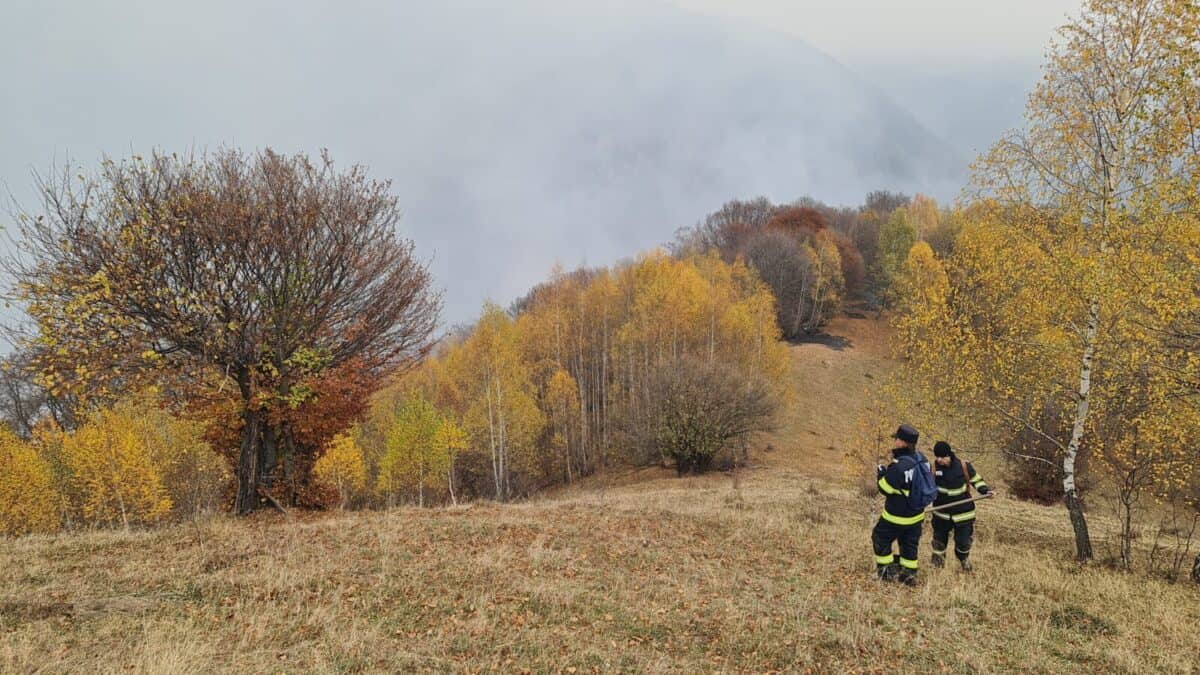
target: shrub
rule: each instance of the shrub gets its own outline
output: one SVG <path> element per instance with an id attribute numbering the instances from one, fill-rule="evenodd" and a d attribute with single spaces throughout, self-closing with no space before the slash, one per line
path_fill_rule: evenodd
<path id="1" fill-rule="evenodd" d="M 1017 498 L 1046 505 L 1061 504 L 1064 495 L 1063 486 L 1062 452 L 1037 432 L 1025 431 L 1017 434 L 1004 446 L 1010 450 L 1006 454 L 1007 471 L 1011 493 Z M 1087 494 L 1091 485 L 1087 447 L 1081 448 L 1076 463 L 1076 485 L 1080 494 Z M 1051 428 L 1056 422 L 1052 411 L 1042 412 L 1044 423 L 1041 428 Z"/>
<path id="2" fill-rule="evenodd" d="M 339 507 L 344 508 L 361 495 L 366 486 L 366 469 L 362 451 L 352 434 L 344 433 L 338 435 L 328 444 L 324 453 L 316 462 L 313 471 L 317 480 L 337 490 Z"/>
<path id="3" fill-rule="evenodd" d="M 131 406 L 120 406 L 95 412 L 77 431 L 61 436 L 61 456 L 68 475 L 67 497 L 73 511 L 85 522 L 93 524 L 122 525 L 157 522 L 167 517 L 172 511 L 172 501 L 162 478 L 162 472 L 153 460 L 151 448 L 143 433 L 142 421 Z"/>
<path id="4" fill-rule="evenodd" d="M 19 438 L 9 428 L 0 426 L 0 534 L 13 535 L 57 530 L 61 523 L 60 497 L 54 486 L 53 475 L 50 465 L 38 454 L 33 446 Z"/>
<path id="5" fill-rule="evenodd" d="M 650 376 L 648 421 L 640 428 L 633 430 L 647 444 L 656 448 L 663 457 L 673 460 L 679 474 L 700 473 L 709 469 L 715 456 L 735 441 L 755 432 L 769 430 L 777 405 L 771 390 L 763 383 L 725 365 L 703 359 L 689 357 L 662 363 Z"/>

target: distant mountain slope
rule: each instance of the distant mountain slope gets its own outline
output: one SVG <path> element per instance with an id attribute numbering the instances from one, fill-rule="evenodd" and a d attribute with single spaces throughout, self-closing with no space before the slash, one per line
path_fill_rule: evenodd
<path id="1" fill-rule="evenodd" d="M 0 110 L 0 180 L 27 200 L 28 170 L 67 153 L 88 164 L 104 151 L 119 157 L 157 145 L 172 150 L 223 143 L 290 150 L 329 148 L 340 163 L 367 162 L 375 175 L 393 178 L 407 213 L 406 225 L 424 252 L 436 252 L 435 272 L 448 291 L 449 320 L 467 318 L 486 295 L 505 302 L 541 278 L 554 260 L 601 263 L 659 243 L 729 197 L 764 194 L 783 201 L 806 193 L 831 201 L 857 202 L 870 189 L 885 187 L 947 196 L 959 187 L 966 162 L 915 119 L 839 64 L 801 41 L 648 2 L 570 3 L 520 0 L 504 3 L 443 2 L 367 3 L 300 2 L 250 6 L 225 0 L 190 8 L 143 0 L 112 6 L 77 4 L 67 12 L 37 2 L 10 9 L 0 35 L 6 89 L 17 105 Z"/>

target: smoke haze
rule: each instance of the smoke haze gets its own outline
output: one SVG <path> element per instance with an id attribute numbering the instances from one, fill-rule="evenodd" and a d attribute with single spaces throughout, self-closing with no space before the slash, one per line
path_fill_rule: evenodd
<path id="1" fill-rule="evenodd" d="M 0 180 L 23 206 L 34 206 L 30 173 L 69 160 L 89 171 L 104 153 L 117 158 L 152 150 L 185 151 L 222 145 L 315 153 L 327 147 L 339 164 L 365 163 L 376 178 L 390 179 L 406 213 L 402 233 L 414 239 L 446 294 L 446 323 L 468 320 L 486 297 L 505 304 L 544 277 L 553 264 L 605 264 L 666 241 L 677 227 L 691 224 L 729 198 L 763 195 L 782 202 L 808 194 L 832 203 L 858 203 L 868 190 L 885 188 L 952 198 L 962 185 L 972 146 L 933 130 L 876 87 L 798 37 L 755 25 L 651 2 L 568 3 L 519 0 L 504 3 L 416 2 L 168 3 L 145 0 L 119 3 L 29 2 L 2 9 L 0 49 L 6 104 L 0 108 Z"/>

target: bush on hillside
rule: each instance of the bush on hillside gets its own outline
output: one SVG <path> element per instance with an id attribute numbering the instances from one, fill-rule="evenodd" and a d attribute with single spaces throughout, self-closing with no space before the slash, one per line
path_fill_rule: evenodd
<path id="1" fill-rule="evenodd" d="M 352 434 L 344 433 L 336 436 L 327 445 L 324 452 L 314 465 L 313 473 L 316 479 L 336 490 L 339 508 L 344 508 L 359 498 L 366 486 L 366 468 L 361 447 Z"/>
<path id="2" fill-rule="evenodd" d="M 203 439 L 205 424 L 175 416 L 154 393 L 147 392 L 125 397 L 114 404 L 94 410 L 77 429 L 65 432 L 47 423 L 36 427 L 33 444 L 50 469 L 52 483 L 60 494 L 66 525 L 105 526 L 130 526 L 190 518 L 220 509 L 233 480 L 225 461 Z"/>
<path id="3" fill-rule="evenodd" d="M 164 483 L 161 468 L 155 464 L 151 448 L 141 433 L 140 420 L 128 409 L 111 408 L 97 411 L 76 431 L 62 435 L 59 446 L 68 478 L 64 490 L 73 514 L 84 523 L 129 526 L 133 524 L 148 524 L 163 520 L 171 513 L 173 504 Z"/>
<path id="4" fill-rule="evenodd" d="M 1046 505 L 1061 504 L 1064 495 L 1063 486 L 1062 452 L 1040 435 L 1031 431 L 1024 431 L 1013 437 L 1006 445 L 1007 476 L 1011 493 L 1017 498 Z M 1083 447 L 1076 461 L 1076 486 L 1081 495 L 1089 491 L 1091 482 L 1086 477 L 1090 475 L 1087 449 Z"/>
<path id="5" fill-rule="evenodd" d="M 647 404 L 649 423 L 630 430 L 643 447 L 653 447 L 666 459 L 673 461 L 679 475 L 701 473 L 709 470 L 717 454 L 753 433 L 769 429 L 777 407 L 772 391 L 762 382 L 723 364 L 692 356 L 661 363 L 650 376 Z"/>
<path id="6" fill-rule="evenodd" d="M 18 437 L 5 426 L 0 425 L 0 535 L 18 535 L 33 532 L 55 531 L 61 523 L 60 508 L 60 498 L 54 487 L 51 467 L 36 451 L 32 445 Z"/>

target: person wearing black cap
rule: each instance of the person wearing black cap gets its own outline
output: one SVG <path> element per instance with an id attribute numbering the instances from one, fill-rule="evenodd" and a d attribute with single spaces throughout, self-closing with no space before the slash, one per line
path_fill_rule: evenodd
<path id="1" fill-rule="evenodd" d="M 912 487 L 915 470 L 929 471 L 929 465 L 916 450 L 920 432 L 906 424 L 902 424 L 892 436 L 896 441 L 892 449 L 893 461 L 887 466 L 880 465 L 877 470 L 877 483 L 879 491 L 886 497 L 884 508 L 872 532 L 872 541 L 879 578 L 885 581 L 899 581 L 908 585 L 915 585 L 918 569 L 918 548 L 925 514 L 923 508 L 914 508 L 909 502 L 908 495 Z M 893 543 L 899 541 L 899 558 L 893 554 Z"/>
<path id="2" fill-rule="evenodd" d="M 973 533 L 976 515 L 974 503 L 966 503 L 933 512 L 932 564 L 936 567 L 943 567 L 950 534 L 954 533 L 955 553 L 964 571 L 970 571 L 972 567 L 969 557 L 973 541 Z M 939 441 L 934 445 L 935 463 L 934 471 L 938 494 L 933 508 L 971 497 L 969 489 L 973 486 L 982 496 L 990 493 L 989 487 L 971 464 L 959 458 L 947 442 Z"/>

